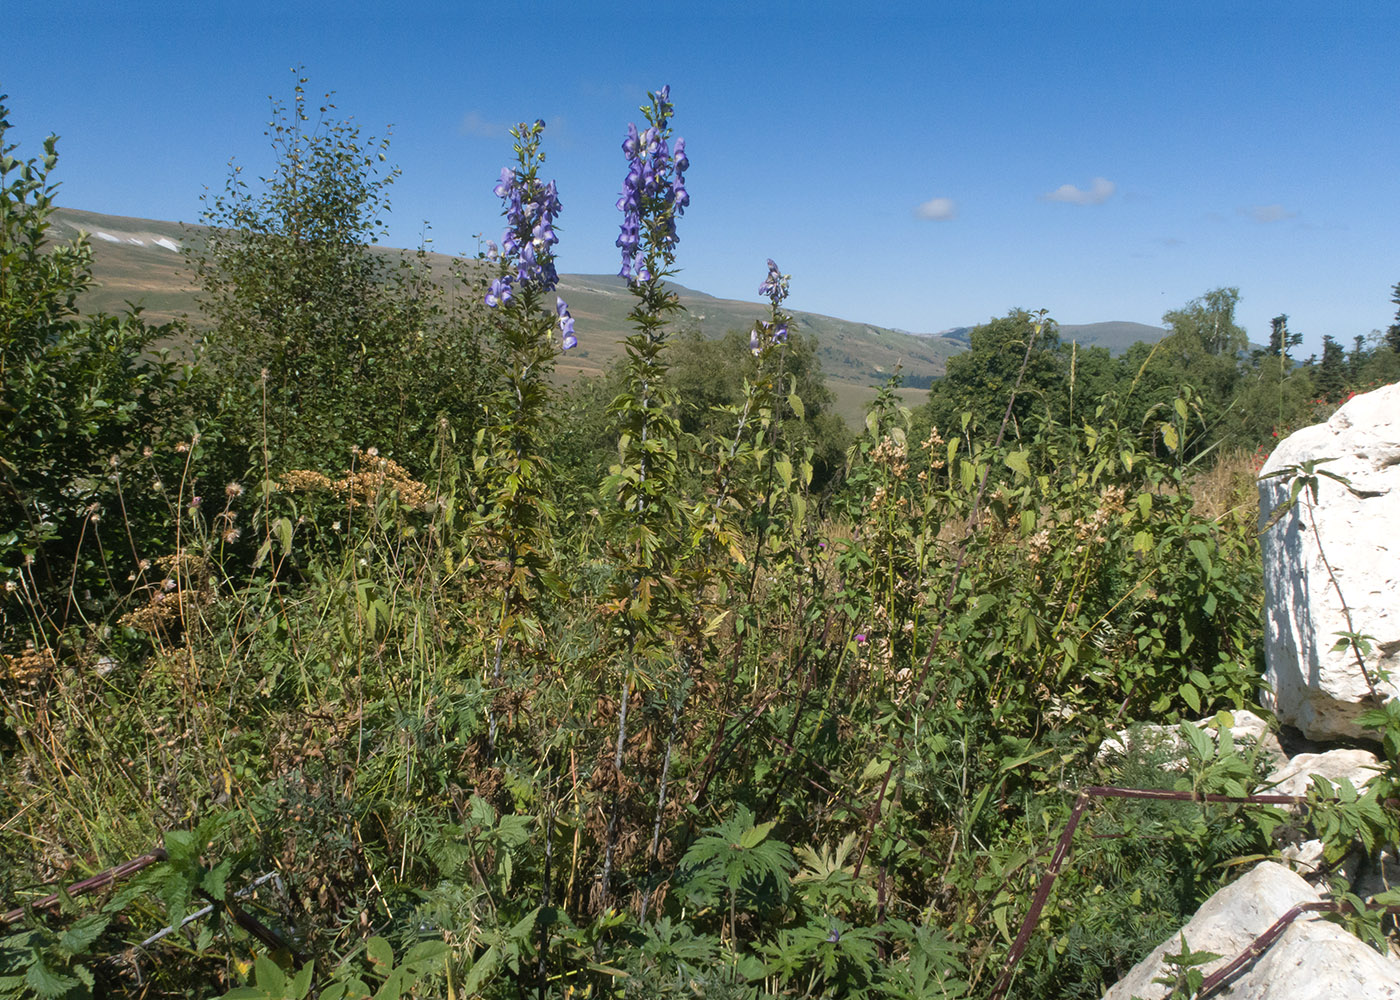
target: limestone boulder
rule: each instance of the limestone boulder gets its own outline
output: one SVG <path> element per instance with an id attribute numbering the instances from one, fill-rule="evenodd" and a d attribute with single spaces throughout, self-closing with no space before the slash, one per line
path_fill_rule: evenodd
<path id="1" fill-rule="evenodd" d="M 1341 778 L 1347 778 L 1356 789 L 1361 790 L 1381 769 L 1378 758 L 1367 750 L 1342 748 L 1319 753 L 1304 753 L 1296 755 L 1269 775 L 1262 790 L 1274 794 L 1298 796 L 1306 795 L 1313 775 L 1319 775 L 1336 784 Z"/>
<path id="2" fill-rule="evenodd" d="M 1096 756 L 1101 761 L 1115 756 L 1126 756 L 1130 748 L 1149 752 L 1164 751 L 1176 758 L 1165 765 L 1168 770 L 1181 771 L 1187 766 L 1187 745 L 1177 726 L 1143 725 L 1130 729 L 1120 730 L 1102 742 Z M 1235 749 L 1245 756 L 1256 752 L 1267 766 L 1277 768 L 1287 764 L 1288 758 L 1266 719 L 1248 710 L 1234 710 L 1228 713 L 1229 729 Z M 1216 742 L 1220 738 L 1215 716 L 1191 723 L 1202 729 Z"/>
<path id="3" fill-rule="evenodd" d="M 1345 929 L 1314 914 L 1303 914 L 1250 966 L 1217 996 L 1238 1000 L 1400 1000 L 1400 961 L 1377 953 Z M 1285 867 L 1266 861 L 1207 900 L 1190 921 L 1106 992 L 1104 1000 L 1158 1000 L 1169 995 L 1169 987 L 1152 981 L 1168 974 L 1165 956 L 1179 951 L 1181 934 L 1192 951 L 1211 951 L 1223 957 L 1202 967 L 1206 976 L 1228 964 L 1294 905 L 1321 900 L 1318 891 Z"/>
<path id="4" fill-rule="evenodd" d="M 1317 468 L 1348 479 L 1350 488 L 1320 475 L 1316 500 L 1307 489 L 1262 537 L 1265 601 L 1266 704 L 1284 724 L 1296 726 L 1308 739 L 1321 740 L 1366 736 L 1356 720 L 1371 704 L 1397 696 L 1394 684 L 1378 683 L 1375 698 L 1351 650 L 1333 651 L 1341 632 L 1353 631 L 1374 637 L 1365 664 L 1373 679 L 1379 670 L 1400 671 L 1400 384 L 1353 397 L 1325 423 L 1302 429 L 1282 441 L 1263 467 L 1259 478 L 1261 529 L 1289 498 L 1291 475 L 1273 475 L 1311 460 L 1321 463 Z"/>

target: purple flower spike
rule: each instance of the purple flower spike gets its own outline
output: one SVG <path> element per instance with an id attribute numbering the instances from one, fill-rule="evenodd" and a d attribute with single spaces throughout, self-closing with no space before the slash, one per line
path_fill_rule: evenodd
<path id="1" fill-rule="evenodd" d="M 775 309 L 787 296 L 790 276 L 781 273 L 777 265 L 772 259 L 767 259 L 768 272 L 766 277 L 759 289 L 759 294 L 770 299 Z"/>
<path id="2" fill-rule="evenodd" d="M 556 298 L 556 313 L 559 318 L 562 337 L 562 348 L 566 351 L 577 345 L 577 340 L 574 329 L 574 320 L 569 312 L 567 304 L 562 298 Z"/>
<path id="3" fill-rule="evenodd" d="M 773 338 L 775 343 L 781 344 L 786 343 L 788 334 L 788 329 L 786 325 L 782 324 L 776 330 Z"/>
<path id="4" fill-rule="evenodd" d="M 616 244 L 621 253 L 620 275 L 632 282 L 651 282 L 654 278 L 645 261 L 655 261 L 658 250 L 668 262 L 676 241 L 675 218 L 683 213 L 690 201 L 683 174 L 689 163 L 685 156 L 683 139 L 676 139 L 673 152 L 667 119 L 671 112 L 668 85 L 652 95 L 653 103 L 647 111 L 648 125 L 640 131 L 635 123 L 630 123 L 621 148 L 629 164 L 617 208 L 625 215 Z"/>
<path id="5" fill-rule="evenodd" d="M 502 168 L 499 182 L 493 188 L 495 195 L 503 200 L 507 227 L 502 235 L 499 255 L 492 244 L 488 245 L 488 258 L 500 261 L 506 275 L 494 283 L 486 301 L 492 307 L 512 300 L 511 280 L 547 291 L 558 283 L 552 248 L 559 241 L 553 223 L 562 208 L 554 181 L 544 183 L 535 176 L 535 170 L 541 158 L 538 154 L 538 137 L 544 126 L 540 120 L 532 127 L 521 124 L 511 132 L 524 144 L 516 146 L 521 159 L 519 168 Z"/>

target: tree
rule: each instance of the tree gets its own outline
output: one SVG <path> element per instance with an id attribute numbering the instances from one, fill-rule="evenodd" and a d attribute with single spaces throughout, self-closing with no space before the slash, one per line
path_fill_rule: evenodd
<path id="1" fill-rule="evenodd" d="M 175 333 L 171 326 L 148 327 L 135 310 L 119 316 L 79 316 L 77 299 L 92 284 L 91 251 L 84 236 L 66 243 L 53 243 L 48 237 L 57 184 L 49 181 L 58 159 L 55 135 L 46 138 L 42 160 L 19 160 L 11 155 L 18 147 L 4 141 L 10 125 L 4 95 L 0 95 L 0 403 L 0 577 L 27 601 L 30 616 L 5 614 L 0 641 L 14 642 L 20 630 L 59 631 L 83 617 L 99 616 L 113 593 L 109 578 L 126 579 L 165 522 L 136 497 L 124 502 L 118 491 L 125 467 L 147 449 L 157 453 L 160 435 L 173 432 L 184 371 L 154 351 L 154 343 Z"/>
<path id="2" fill-rule="evenodd" d="M 1322 358 L 1312 376 L 1314 388 L 1319 397 L 1331 401 L 1340 401 L 1347 389 L 1348 372 L 1346 364 L 1344 347 L 1330 335 L 1324 335 Z"/>
<path id="3" fill-rule="evenodd" d="M 1395 320 L 1386 332 L 1386 342 L 1393 353 L 1400 355 L 1400 281 L 1393 286 L 1391 302 L 1397 306 Z"/>
<path id="4" fill-rule="evenodd" d="M 222 414 L 222 438 L 233 450 L 248 448 L 258 456 L 264 437 L 272 467 L 342 468 L 353 445 L 373 446 L 407 464 L 422 466 L 432 448 L 438 416 L 448 416 L 464 431 L 472 429 L 482 379 L 479 296 L 468 298 L 465 315 L 448 316 L 422 251 L 417 258 L 376 251 L 397 168 L 384 168 L 389 139 L 362 139 L 359 125 L 329 117 L 336 109 L 329 96 L 315 109 L 308 104 L 304 77 L 298 77 L 291 108 L 275 100 L 268 132 L 277 162 L 254 190 L 234 165 L 222 193 L 205 195 L 204 222 L 211 226 L 206 241 L 190 254 L 203 293 L 202 304 L 213 324 L 204 341 L 213 411 Z"/>
<path id="5" fill-rule="evenodd" d="M 1287 314 L 1281 314 L 1271 320 L 1271 330 L 1270 341 L 1267 354 L 1273 357 L 1287 357 L 1290 348 L 1301 344 L 1302 335 L 1288 330 L 1287 325 L 1288 318 Z"/>
<path id="6" fill-rule="evenodd" d="M 1364 335 L 1359 334 L 1354 337 L 1353 348 L 1347 357 L 1347 375 L 1349 387 L 1355 388 L 1361 385 L 1363 371 L 1371 353 L 1366 350 Z"/>
<path id="7" fill-rule="evenodd" d="M 1170 311 L 1163 316 L 1163 322 L 1172 328 L 1173 334 L 1182 338 L 1194 338 L 1208 354 L 1217 356 L 1224 355 L 1232 357 L 1247 347 L 1246 332 L 1235 322 L 1234 313 L 1239 300 L 1239 289 L 1234 287 L 1222 287 L 1211 290 L 1179 309 Z"/>
<path id="8" fill-rule="evenodd" d="M 1058 392 L 1064 376 L 1065 361 L 1058 351 L 1059 339 L 1056 325 L 1051 320 L 1037 333 L 1035 316 L 1023 309 L 1012 309 L 1007 315 L 976 327 L 970 332 L 970 349 L 949 359 L 946 377 L 935 383 L 930 391 L 929 414 L 936 427 L 957 429 L 961 412 L 971 412 L 975 421 L 994 433 L 1006 412 L 1007 404 L 1024 362 L 1026 366 L 1012 411 L 1012 419 L 1017 426 L 1030 415 L 1038 400 Z M 1017 432 L 1014 425 L 1008 433 Z"/>

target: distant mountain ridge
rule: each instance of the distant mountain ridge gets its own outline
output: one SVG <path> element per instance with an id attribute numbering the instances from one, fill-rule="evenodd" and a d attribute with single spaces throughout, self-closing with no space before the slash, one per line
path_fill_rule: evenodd
<path id="1" fill-rule="evenodd" d="M 193 280 L 182 251 L 187 244 L 201 240 L 208 227 L 61 208 L 53 215 L 52 237 L 63 242 L 83 231 L 89 233 L 94 262 L 94 287 L 80 302 L 85 311 L 120 312 L 128 303 L 141 306 L 148 320 L 161 323 L 186 316 L 197 330 L 203 323 Z M 856 420 L 876 390 L 898 367 L 911 385 L 905 391 L 906 402 L 918 403 L 931 380 L 945 374 L 947 359 L 967 348 L 967 326 L 935 334 L 919 334 L 808 312 L 794 311 L 795 326 L 804 335 L 815 337 L 822 366 L 842 414 Z M 577 325 L 580 345 L 558 359 L 557 370 L 561 379 L 600 374 L 623 354 L 621 341 L 630 331 L 627 316 L 634 303 L 623 279 L 613 274 L 561 274 L 557 293 L 567 300 Z M 695 331 L 707 339 L 717 339 L 730 330 L 747 330 L 766 313 L 766 304 L 717 297 L 674 283 L 685 312 L 672 324 L 677 331 Z M 1118 354 L 1136 340 L 1158 340 L 1166 331 L 1141 324 L 1116 322 L 1060 327 L 1062 340 L 1104 346 Z M 451 256 L 431 252 L 426 257 L 435 279 L 447 289 L 460 288 L 450 277 Z M 375 246 L 372 251 L 394 256 L 412 251 Z"/>
<path id="2" fill-rule="evenodd" d="M 1089 324 L 1058 324 L 1058 333 L 1062 344 L 1077 343 L 1082 347 L 1105 347 L 1114 355 L 1121 354 L 1134 344 L 1139 342 L 1154 343 L 1166 336 L 1169 329 L 1130 321 L 1109 321 Z M 948 329 L 930 335 L 957 343 L 965 350 L 969 345 L 972 326 L 962 326 Z"/>

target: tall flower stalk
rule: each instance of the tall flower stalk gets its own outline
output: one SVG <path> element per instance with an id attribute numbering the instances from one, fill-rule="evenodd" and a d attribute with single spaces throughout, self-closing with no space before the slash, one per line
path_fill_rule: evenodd
<path id="1" fill-rule="evenodd" d="M 550 393 L 549 379 L 558 351 L 575 345 L 574 320 L 562 298 L 547 304 L 558 280 L 553 251 L 558 239 L 554 223 L 562 209 L 554 182 L 538 178 L 545 158 L 539 147 L 545 123 L 537 120 L 532 126 L 522 123 L 511 130 L 517 163 L 503 169 L 493 192 L 502 200 L 506 227 L 499 247 L 489 243 L 487 256 L 497 272 L 484 299 L 499 320 L 495 330 L 502 348 L 483 448 L 485 452 L 486 529 L 494 541 L 504 577 L 491 684 L 503 683 L 503 653 L 509 642 L 535 643 L 543 630 L 531 608 L 531 600 L 542 588 L 558 589 L 559 584 L 551 569 L 552 549 L 549 525 L 556 512 L 549 494 L 550 477 L 541 446 Z M 492 712 L 489 725 L 490 744 L 495 745 L 498 718 Z"/>
<path id="2" fill-rule="evenodd" d="M 677 295 L 664 281 L 675 274 L 676 222 L 690 202 L 684 175 L 689 166 L 683 139 L 672 139 L 670 87 L 661 87 L 641 110 L 647 122 L 643 129 L 631 123 L 621 148 L 629 165 L 617 206 L 624 216 L 616 244 L 621 254 L 620 275 L 627 278 L 636 302 L 628 317 L 636 330 L 624 341 L 627 357 L 624 388 L 609 406 L 620 427 L 619 463 L 604 482 L 604 493 L 615 501 L 607 514 L 621 565 L 609 605 L 619 614 L 627 651 L 621 686 L 613 766 L 620 776 L 623 768 L 632 688 L 655 683 L 647 663 L 661 667 L 670 660 L 657 636 L 662 625 L 680 623 L 685 592 L 676 586 L 672 570 L 690 538 L 688 511 L 680 499 L 679 444 L 681 429 L 675 416 L 676 398 L 666 379 L 666 321 L 680 306 Z M 600 904 L 608 905 L 617 831 L 619 793 L 613 792 L 600 883 Z"/>

